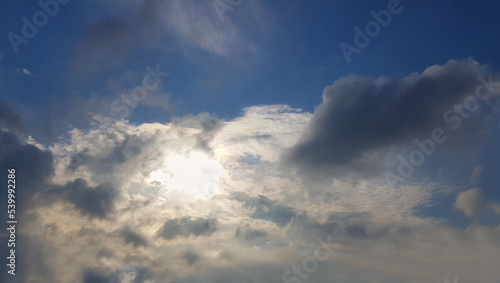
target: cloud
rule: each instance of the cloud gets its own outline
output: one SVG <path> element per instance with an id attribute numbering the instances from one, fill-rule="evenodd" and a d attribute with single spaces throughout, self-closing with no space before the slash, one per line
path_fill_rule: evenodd
<path id="1" fill-rule="evenodd" d="M 187 1 L 173 0 L 167 2 L 165 19 L 168 25 L 168 29 L 179 36 L 181 40 L 186 44 L 198 47 L 204 50 L 226 57 L 231 57 L 247 53 L 252 50 L 252 45 L 245 39 L 241 36 L 241 32 L 233 22 L 229 21 L 221 22 L 215 10 L 212 5 L 202 5 L 198 2 L 189 0 Z"/>
<path id="2" fill-rule="evenodd" d="M 134 279 L 133 283 L 143 283 L 150 282 L 149 279 L 153 279 L 154 276 L 150 270 L 146 268 L 141 268 L 143 269 L 139 269 L 136 273 L 135 279 Z"/>
<path id="3" fill-rule="evenodd" d="M 183 253 L 181 256 L 182 259 L 185 260 L 186 264 L 189 266 L 191 266 L 195 264 L 200 261 L 201 258 L 200 255 L 191 251 L 190 251 Z"/>
<path id="4" fill-rule="evenodd" d="M 251 228 L 250 224 L 245 224 L 245 225 L 238 227 L 236 231 L 235 232 L 235 237 L 240 238 L 246 240 L 244 241 L 252 242 L 265 239 L 267 234 L 266 232 L 255 228 Z"/>
<path id="5" fill-rule="evenodd" d="M 83 277 L 82 279 L 83 283 L 108 283 L 112 282 L 113 276 L 109 275 L 109 271 L 103 270 L 89 269 L 84 272 Z"/>
<path id="6" fill-rule="evenodd" d="M 492 210 L 498 215 L 500 215 L 500 204 L 491 203 L 490 205 L 489 205 Z"/>
<path id="7" fill-rule="evenodd" d="M 110 109 L 111 101 L 111 97 L 100 97 L 94 94 L 85 99 L 72 93 L 61 103 L 53 103 L 48 111 L 44 113 L 40 116 L 39 121 L 36 121 L 40 129 L 41 142 L 48 143 L 56 142 L 70 129 L 74 127 L 80 129 L 89 127 L 95 115 L 101 115 L 105 117 L 109 117 L 111 112 Z"/>
<path id="8" fill-rule="evenodd" d="M 422 74 L 415 73 L 401 79 L 380 78 L 374 79 L 352 75 L 339 79 L 332 85 L 323 89 L 323 102 L 316 110 L 310 124 L 301 139 L 283 158 L 283 164 L 291 163 L 308 173 L 321 172 L 336 173 L 337 177 L 342 173 L 362 175 L 376 175 L 381 173 L 384 168 L 384 158 L 398 147 L 407 147 L 416 139 L 422 139 L 431 135 L 433 129 L 444 124 L 443 115 L 448 109 L 453 109 L 455 103 L 460 103 L 468 95 L 473 95 L 480 84 L 479 77 L 484 75 L 485 67 L 471 60 L 449 61 L 445 65 L 428 67 Z M 483 126 L 481 123 L 473 123 L 475 127 L 466 127 L 464 136 L 479 135 Z M 455 139 L 455 143 L 461 144 L 462 148 L 470 148 L 475 141 L 469 139 L 469 144 L 464 143 L 465 138 Z"/>
<path id="9" fill-rule="evenodd" d="M 181 118 L 175 116 L 172 120 L 172 123 L 179 126 L 183 128 L 191 128 L 201 130 L 201 131 L 198 137 L 198 148 L 199 148 L 207 152 L 211 151 L 209 144 L 214 137 L 218 130 L 219 130 L 224 126 L 224 122 L 216 117 L 207 113 L 201 113 L 195 116 L 191 115 L 188 115 Z"/>
<path id="10" fill-rule="evenodd" d="M 457 197 L 455 205 L 455 209 L 463 212 L 467 217 L 472 218 L 478 217 L 484 209 L 484 203 L 480 189 L 476 188 L 463 192 L 461 192 Z"/>
<path id="11" fill-rule="evenodd" d="M 53 282 L 53 273 L 44 262 L 45 248 L 34 241 L 32 234 L 22 232 L 28 225 L 23 220 L 29 218 L 36 221 L 37 217 L 29 214 L 30 210 L 43 205 L 44 202 L 33 201 L 32 197 L 52 187 L 50 181 L 54 174 L 53 155 L 48 151 L 40 149 L 36 146 L 28 143 L 29 139 L 25 137 L 20 128 L 21 120 L 19 115 L 4 101 L 0 101 L 0 171 L 7 173 L 10 169 L 15 169 L 15 212 L 16 220 L 20 220 L 16 226 L 17 232 L 16 243 L 18 247 L 16 251 L 17 262 L 17 270 L 30 268 L 30 273 L 16 273 L 16 282 L 26 282 L 31 274 Z M 0 194 L 0 210 L 7 212 L 7 192 Z M 0 281 L 5 282 L 11 280 L 12 276 L 7 273 L 1 273 Z M 7 245 L 1 237 L 1 252 L 7 254 Z M 5 224 L 7 220 L 7 213 L 4 213 L 0 218 Z M 0 262 L 4 266 L 8 263 L 5 256 Z M 4 175 L 6 181 L 8 175 Z"/>
<path id="12" fill-rule="evenodd" d="M 483 167 L 482 165 L 478 165 L 474 167 L 472 174 L 470 178 L 470 181 L 475 184 L 477 184 L 479 179 L 483 173 Z"/>
<path id="13" fill-rule="evenodd" d="M 136 10 L 124 15 L 112 15 L 92 23 L 86 28 L 83 38 L 78 44 L 76 50 L 76 57 L 73 63 L 73 67 L 76 71 L 75 76 L 84 76 L 99 69 L 120 66 L 127 58 L 130 53 L 136 49 L 156 49 L 155 45 L 161 37 L 161 28 L 162 22 L 160 18 L 161 8 L 163 1 L 157 0 L 148 0 L 139 2 L 133 6 Z"/>
<path id="14" fill-rule="evenodd" d="M 78 179 L 65 185 L 63 193 L 71 203 L 73 203 L 82 213 L 91 217 L 105 218 L 113 209 L 113 202 L 117 196 L 117 192 L 113 187 L 106 185 L 102 185 L 95 187 L 88 187 L 85 180 L 81 179 Z"/>
<path id="15" fill-rule="evenodd" d="M 126 97 L 131 98 L 131 93 L 133 89 L 125 87 L 126 83 L 133 83 L 137 86 L 141 85 L 142 78 L 140 73 L 131 74 L 127 73 L 119 79 L 109 81 L 112 86 L 103 96 L 96 93 L 91 93 L 88 97 L 84 98 L 73 93 L 69 95 L 60 103 L 52 103 L 49 109 L 38 117 L 38 121 L 31 121 L 40 128 L 39 133 L 41 142 L 48 143 L 58 142 L 56 141 L 66 134 L 68 130 L 73 128 L 82 129 L 88 129 L 96 122 L 96 118 L 110 120 L 131 119 L 135 119 L 134 110 L 141 108 L 149 110 L 159 110 L 163 113 L 169 115 L 174 106 L 170 102 L 170 94 L 161 92 L 159 89 L 148 91 L 145 99 L 139 102 L 134 106 L 127 105 L 125 102 L 129 103 Z M 117 107 L 121 110 L 117 112 L 113 111 L 114 107 Z M 122 118 L 122 114 L 127 116 Z"/>
<path id="16" fill-rule="evenodd" d="M 135 232 L 128 227 L 126 227 L 121 233 L 121 235 L 127 244 L 128 243 L 132 244 L 135 246 L 133 247 L 138 247 L 142 246 L 143 247 L 147 247 L 148 243 L 146 239 L 141 235 Z"/>
<path id="17" fill-rule="evenodd" d="M 11 133 L 5 134 L 0 151 L 0 160 L 14 149 L 14 156 L 27 168 L 30 159 L 21 157 L 19 151 L 29 151 L 38 170 L 45 166 L 47 171 L 39 171 L 29 196 L 40 205 L 30 207 L 21 222 L 25 225 L 18 235 L 30 237 L 27 249 L 19 256 L 27 259 L 25 281 L 68 282 L 80 278 L 82 282 L 98 282 L 115 279 L 124 282 L 259 282 L 279 282 L 284 271 L 313 255 L 318 245 L 317 238 L 322 237 L 335 251 L 309 278 L 309 282 L 330 282 L 334 275 L 338 282 L 346 283 L 373 280 L 392 282 L 439 282 L 448 274 L 455 274 L 465 281 L 484 282 L 492 281 L 498 275 L 496 265 L 499 250 L 498 231 L 477 225 L 466 231 L 448 228 L 445 223 L 418 215 L 418 207 L 430 205 L 449 190 L 441 184 L 425 182 L 396 189 L 360 178 L 355 182 L 332 179 L 304 179 L 280 166 L 280 153 L 297 143 L 312 114 L 283 105 L 265 105 L 246 108 L 239 117 L 225 122 L 207 114 L 177 118 L 171 124 L 149 123 L 137 125 L 124 121 L 107 121 L 97 118 L 89 129 L 71 129 L 67 138 L 48 147 L 47 153 L 31 145 L 25 145 Z M 181 184 L 198 185 L 199 176 L 205 176 L 212 165 L 223 170 L 213 180 L 215 193 L 198 197 L 197 188 L 176 189 L 174 180 Z M 80 152 L 84 158 L 82 163 L 73 169 L 68 166 L 73 152 Z M 182 174 L 175 170 L 182 163 L 192 160 L 194 155 L 196 161 Z M 205 139 L 209 152 L 200 149 L 199 138 Z M 195 168 L 201 159 L 208 167 Z M 480 260 L 473 255 L 481 251 Z M 42 205 L 37 200 L 44 200 L 47 205 Z"/>
<path id="18" fill-rule="evenodd" d="M 291 207 L 287 207 L 279 205 L 262 195 L 257 197 L 250 197 L 240 194 L 236 194 L 234 197 L 235 199 L 243 202 L 244 206 L 250 208 L 252 212 L 251 217 L 257 219 L 264 219 L 269 220 L 273 222 L 282 227 L 289 223 L 295 215 L 295 213 Z"/>
<path id="19" fill-rule="evenodd" d="M 20 116 L 16 113 L 14 111 L 8 103 L 3 100 L 0 99 L 0 129 L 4 129 L 10 131 L 19 131 L 21 126 L 21 121 Z"/>
<path id="20" fill-rule="evenodd" d="M 166 221 L 162 228 L 158 231 L 158 235 L 165 239 L 170 240 L 174 239 L 177 237 L 188 237 L 192 235 L 197 236 L 210 235 L 217 231 L 219 224 L 218 220 L 214 218 L 199 218 L 181 217 L 183 218 L 170 219 Z"/>
<path id="21" fill-rule="evenodd" d="M 339 218 L 334 214 L 327 220 L 323 223 L 318 222 L 305 215 L 297 215 L 284 229 L 289 237 L 303 242 L 314 241 L 319 238 L 325 239 L 330 236 L 336 242 L 366 240 L 375 240 L 394 235 L 402 236 L 406 232 L 411 231 L 411 225 L 406 226 L 396 221 L 392 224 L 374 221 L 370 214 L 348 213 L 343 218 Z"/>
<path id="22" fill-rule="evenodd" d="M 496 203 L 487 201 L 483 196 L 482 190 L 478 188 L 474 188 L 460 193 L 457 197 L 455 204 L 455 209 L 463 212 L 467 217 L 472 218 L 476 218 L 480 216 L 487 208 L 491 210 L 500 215 L 500 205 Z"/>
<path id="23" fill-rule="evenodd" d="M 248 30 L 258 29 L 260 35 L 263 30 L 269 30 L 272 25 L 271 15 L 260 1 L 247 1 L 245 17 L 241 17 L 236 21 L 226 20 L 221 22 L 211 2 L 201 2 L 190 0 L 162 0 L 116 1 L 110 4 L 108 0 L 102 0 L 99 7 L 94 3 L 88 4 L 94 9 L 98 8 L 110 12 L 105 18 L 98 18 L 86 27 L 84 37 L 78 44 L 76 50 L 76 56 L 73 62 L 76 78 L 85 76 L 94 71 L 117 67 L 126 62 L 134 52 L 141 50 L 173 54 L 179 51 L 180 47 L 185 48 L 181 51 L 186 55 L 186 49 L 194 48 L 236 61 L 256 54 L 257 48 L 245 34 L 251 34 Z"/>
<path id="24" fill-rule="evenodd" d="M 31 196 L 48 188 L 48 184 L 50 179 L 54 173 L 53 157 L 50 151 L 43 151 L 33 145 L 24 143 L 18 135 L 8 132 L 0 131 L 0 167 L 4 173 L 9 169 L 16 169 L 18 178 L 17 185 L 23 189 L 18 191 L 17 196 L 22 200 L 17 208 L 23 208 L 17 212 L 24 211 L 24 206 Z M 7 196 L 1 196 L 2 199 Z"/>
<path id="25" fill-rule="evenodd" d="M 22 69 L 16 68 L 16 72 L 20 74 L 24 74 L 24 75 L 28 76 L 32 75 L 32 72 L 25 68 L 20 68 Z"/>

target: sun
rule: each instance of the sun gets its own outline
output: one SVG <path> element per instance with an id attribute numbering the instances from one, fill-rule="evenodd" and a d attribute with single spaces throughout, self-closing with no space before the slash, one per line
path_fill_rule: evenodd
<path id="1" fill-rule="evenodd" d="M 182 193 L 197 198 L 206 198 L 218 192 L 219 188 L 218 183 L 221 176 L 224 172 L 224 168 L 218 160 L 202 152 L 198 151 L 186 156 L 178 154 L 167 156 L 164 163 L 167 167 L 151 172 L 148 179 L 150 184 L 158 184 L 161 188 L 159 193 L 160 197 L 172 192 Z"/>

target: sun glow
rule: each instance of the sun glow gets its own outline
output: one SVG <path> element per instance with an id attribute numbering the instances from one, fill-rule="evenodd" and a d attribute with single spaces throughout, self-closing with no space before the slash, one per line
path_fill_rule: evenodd
<path id="1" fill-rule="evenodd" d="M 162 188 L 160 194 L 164 194 L 170 192 L 179 192 L 187 194 L 196 198 L 206 198 L 215 193 L 219 190 L 218 183 L 220 177 L 224 171 L 224 168 L 219 161 L 201 152 L 197 152 L 188 156 L 180 155 L 172 155 L 167 157 L 165 161 L 166 167 L 162 169 L 151 172 L 149 178 L 149 182 Z"/>

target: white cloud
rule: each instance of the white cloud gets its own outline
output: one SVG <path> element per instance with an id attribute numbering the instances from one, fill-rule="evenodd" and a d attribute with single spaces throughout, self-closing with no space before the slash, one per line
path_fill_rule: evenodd
<path id="1" fill-rule="evenodd" d="M 27 75 L 27 76 L 32 75 L 31 71 L 27 70 L 29 69 L 23 68 L 16 68 L 16 71 L 17 73 Z"/>
<path id="2" fill-rule="evenodd" d="M 313 114 L 281 105 L 247 107 L 239 118 L 229 121 L 222 121 L 207 114 L 179 118 L 169 125 L 157 123 L 134 125 L 124 121 L 98 122 L 88 131 L 72 130 L 68 141 L 49 147 L 55 158 L 54 186 L 64 186 L 78 178 L 85 180 L 90 188 L 107 183 L 118 192 L 104 218 L 93 218 L 81 212 L 82 208 L 95 208 L 61 198 L 51 204 L 33 207 L 22 221 L 26 224 L 23 234 L 30 235 L 30 241 L 39 246 L 48 266 L 58 267 L 50 272 L 52 282 L 68 282 L 77 278 L 133 278 L 145 276 L 154 282 L 173 281 L 239 282 L 244 280 L 280 282 L 283 271 L 300 263 L 314 252 L 316 237 L 332 236 L 336 252 L 311 275 L 309 282 L 327 282 L 334 277 L 340 282 L 351 283 L 364 279 L 400 282 L 438 282 L 450 274 L 457 274 L 463 281 L 488 282 L 497 274 L 495 264 L 500 248 L 497 232 L 481 227 L 474 227 L 465 233 L 448 228 L 433 220 L 414 216 L 415 207 L 429 204 L 431 199 L 444 191 L 434 184 L 426 183 L 396 189 L 367 180 L 352 181 L 327 179 L 302 179 L 281 167 L 279 160 L 282 152 L 297 142 Z M 187 188 L 178 191 L 175 187 L 199 187 L 200 182 L 210 182 L 218 185 L 213 195 L 200 196 Z M 82 163 L 74 168 L 68 168 L 73 150 L 82 153 Z M 468 202 L 457 201 L 458 207 L 473 216 L 476 207 Z M 32 271 L 29 278 L 50 278 L 40 272 Z M 45 191 L 34 198 L 44 199 L 52 197 Z M 29 257 L 30 265 L 36 265 L 36 257 Z M 468 200 L 470 192 L 458 198 Z M 472 257 L 480 251 L 481 258 Z"/>
<path id="3" fill-rule="evenodd" d="M 494 210 L 497 215 L 500 215 L 500 204 L 492 203 L 489 206 L 490 208 Z"/>
<path id="4" fill-rule="evenodd" d="M 455 205 L 455 209 L 461 211 L 468 217 L 473 218 L 478 216 L 482 211 L 484 206 L 482 197 L 480 189 L 475 188 L 464 192 L 461 192 L 458 196 Z"/>

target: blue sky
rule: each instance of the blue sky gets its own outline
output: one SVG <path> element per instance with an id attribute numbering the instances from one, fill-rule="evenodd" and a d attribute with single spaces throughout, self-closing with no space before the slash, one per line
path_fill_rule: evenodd
<path id="1" fill-rule="evenodd" d="M 116 3 L 109 6 L 110 11 L 96 12 L 96 4 L 70 3 L 61 7 L 61 12 L 49 21 L 30 42 L 19 46 L 19 53 L 15 54 L 9 40 L 2 40 L 3 68 L 10 77 L 3 84 L 4 89 L 13 93 L 8 98 L 11 102 L 39 108 L 53 102 L 37 92 L 41 87 L 57 100 L 65 97 L 70 91 L 78 91 L 87 96 L 92 90 L 107 96 L 111 94 L 102 86 L 113 77 L 131 71 L 143 71 L 145 65 L 159 63 L 171 73 L 170 82 L 161 88 L 172 93 L 177 100 L 187 101 L 176 115 L 193 114 L 205 111 L 216 113 L 225 118 L 235 118 L 238 114 L 237 110 L 250 105 L 284 103 L 311 111 L 321 102 L 320 94 L 324 86 L 333 83 L 337 78 L 353 73 L 368 76 L 403 76 L 412 72 L 419 72 L 432 64 L 442 64 L 451 59 L 475 58 L 479 63 L 498 65 L 500 58 L 496 55 L 500 42 L 497 33 L 498 23 L 488 21 L 492 17 L 486 12 L 478 11 L 479 21 L 474 14 L 468 16 L 466 8 L 448 1 L 436 3 L 430 1 L 402 2 L 403 12 L 394 16 L 389 26 L 382 31 L 360 55 L 353 55 L 353 63 L 347 64 L 338 45 L 344 41 L 352 44 L 354 34 L 353 27 L 363 25 L 371 19 L 370 11 L 386 8 L 386 2 L 351 1 L 347 3 L 336 3 L 332 1 L 309 3 L 298 1 L 291 5 L 283 0 L 265 7 L 267 13 L 272 13 L 272 19 L 264 26 L 256 26 L 246 13 L 243 3 L 232 12 L 226 12 L 227 22 L 214 23 L 218 26 L 235 25 L 241 38 L 248 33 L 248 41 L 255 45 L 256 53 L 234 54 L 223 56 L 191 46 L 185 50 L 175 47 L 175 35 L 168 34 L 160 35 L 156 47 L 129 50 L 130 54 L 117 67 L 100 69 L 106 75 L 85 76 L 74 79 L 79 68 L 72 68 L 70 63 L 75 60 L 76 49 L 91 21 L 103 21 L 108 16 L 119 15 Z M 20 33 L 22 25 L 20 18 L 24 16 L 28 18 L 41 9 L 38 5 L 14 2 L 1 12 L 6 24 L 2 26 L 2 33 Z M 26 68 L 39 76 L 29 79 L 15 74 L 15 68 Z M 205 10 L 216 13 L 210 2 L 201 2 Z M 233 111 L 219 104 L 231 103 Z M 211 80 L 210 87 L 206 87 L 202 82 Z M 493 4 L 484 3 L 485 8 Z"/>
<path id="2" fill-rule="evenodd" d="M 34 187 L 21 197 L 26 220 L 22 231 L 25 243 L 37 247 L 23 253 L 25 257 L 61 244 L 92 240 L 92 232 L 103 237 L 65 272 L 36 270 L 37 259 L 22 262 L 28 271 L 9 283 L 36 280 L 58 282 L 108 282 L 113 279 L 128 282 L 326 282 L 400 282 L 409 268 L 416 265 L 415 272 L 407 272 L 405 282 L 440 282 L 450 276 L 461 275 L 460 282 L 495 282 L 500 274 L 486 263 L 498 261 L 500 205 L 498 170 L 500 66 L 497 5 L 487 0 L 474 1 L 386 0 L 382 1 L 140 0 L 48 1 L 11 1 L 1 4 L 0 85 L 1 166 L 15 166 L 19 172 L 37 172 L 24 185 Z M 337 251 L 305 278 L 293 270 L 287 281 L 280 275 L 315 248 L 313 238 L 330 236 Z M 400 169 L 418 150 L 424 160 L 406 175 Z M 454 264 L 435 263 L 425 269 L 426 253 L 435 251 Z M 69 249 L 60 248 L 52 262 L 62 262 L 75 255 Z M 465 246 L 492 250 L 476 260 Z M 405 253 L 390 245 L 390 254 L 378 251 L 392 241 L 404 246 Z M 162 272 L 164 261 L 180 266 L 178 272 Z M 373 21 L 380 31 L 370 37 L 366 25 Z M 390 271 L 389 264 L 407 257 L 408 262 Z M 53 224 L 57 222 L 56 234 L 38 233 Z M 429 154 L 417 144 L 425 140 L 433 145 Z M 388 17 L 386 24 L 379 24 L 373 13 Z M 128 249 L 118 252 L 115 241 L 123 241 Z M 134 90 L 146 88 L 145 81 L 156 86 L 140 94 Z M 358 51 L 347 55 L 341 44 L 350 46 Z M 63 211 L 71 211 L 56 221 L 49 218 Z M 373 253 L 356 251 L 357 245 L 373 249 Z M 364 36 L 370 40 L 362 48 L 357 40 Z M 48 13 L 46 24 L 33 25 Z M 172 252 L 172 257 L 158 254 L 158 249 Z M 436 246 L 425 246 L 425 239 L 433 239 Z M 102 199 L 98 206 L 89 204 L 90 199 Z M 138 220 L 141 216 L 149 219 L 150 227 Z M 69 224 L 79 218 L 80 230 Z M 487 99 L 479 99 L 478 91 L 489 94 Z M 142 266 L 133 256 L 147 258 Z M 341 257 L 360 261 L 358 266 Z M 240 274 L 232 271 L 248 265 Z M 388 181 L 387 176 L 395 177 L 397 182 Z"/>

